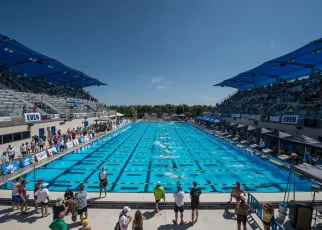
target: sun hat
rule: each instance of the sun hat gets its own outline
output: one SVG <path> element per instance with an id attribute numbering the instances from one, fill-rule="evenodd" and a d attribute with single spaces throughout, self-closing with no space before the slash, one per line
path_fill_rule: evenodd
<path id="1" fill-rule="evenodd" d="M 56 206 L 61 206 L 63 203 L 63 199 L 59 197 L 59 198 L 56 199 L 55 207 Z"/>
<path id="2" fill-rule="evenodd" d="M 123 212 L 130 212 L 131 210 L 128 206 L 124 206 L 123 208 Z"/>
<path id="3" fill-rule="evenodd" d="M 158 180 L 157 185 L 161 185 L 161 182 L 159 181 Z"/>
<path id="4" fill-rule="evenodd" d="M 48 186 L 50 184 L 48 183 L 43 183 L 42 186 L 44 188 Z"/>

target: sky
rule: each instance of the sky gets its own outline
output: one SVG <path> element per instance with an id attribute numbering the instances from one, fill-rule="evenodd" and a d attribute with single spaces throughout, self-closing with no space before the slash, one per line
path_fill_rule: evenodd
<path id="1" fill-rule="evenodd" d="M 44 1 L 32 0 L 13 0 L 1 3 L 0 26 L 0 33 L 16 40 L 26 46 L 63 63 L 103 82 L 109 86 L 96 86 L 85 88 L 94 96 L 109 105 L 126 105 L 141 104 L 152 105 L 169 103 L 178 105 L 184 103 L 190 105 L 197 104 L 214 105 L 237 90 L 226 87 L 213 87 L 213 85 L 257 66 L 264 62 L 292 51 L 322 36 L 321 29 L 321 18 L 322 0 L 305 1 L 301 0 L 273 0 L 269 1 L 249 0 L 242 1 L 220 0 L 120 0 L 116 1 L 104 0 L 67 0 Z"/>

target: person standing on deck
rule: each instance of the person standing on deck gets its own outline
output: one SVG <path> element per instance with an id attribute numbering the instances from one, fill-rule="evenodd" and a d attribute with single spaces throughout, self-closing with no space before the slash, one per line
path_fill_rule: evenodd
<path id="1" fill-rule="evenodd" d="M 161 199 L 163 199 L 165 203 L 165 193 L 164 189 L 161 185 L 161 182 L 159 181 L 158 180 L 157 185 L 154 189 L 154 195 L 156 203 L 155 206 L 156 210 L 155 210 L 157 214 L 159 212 L 159 208 L 158 203 L 159 203 Z"/>
<path id="2" fill-rule="evenodd" d="M 103 187 L 105 192 L 105 196 L 106 198 L 107 190 L 106 192 L 107 180 L 107 174 L 105 170 L 105 168 L 103 165 L 102 170 L 99 174 L 100 191 L 100 195 L 99 199 L 101 199 L 102 188 L 103 190 Z"/>

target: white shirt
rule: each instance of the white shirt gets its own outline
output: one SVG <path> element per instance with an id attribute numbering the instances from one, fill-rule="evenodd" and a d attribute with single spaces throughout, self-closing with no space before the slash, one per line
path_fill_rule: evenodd
<path id="1" fill-rule="evenodd" d="M 12 149 L 8 149 L 7 151 L 9 156 L 12 155 L 14 155 L 14 150 Z"/>
<path id="2" fill-rule="evenodd" d="M 174 193 L 173 197 L 175 198 L 175 202 L 178 207 L 180 207 L 184 205 L 184 193 L 185 192 L 182 191 Z"/>
<path id="3" fill-rule="evenodd" d="M 20 184 L 17 182 L 15 183 L 13 183 L 12 186 L 12 196 L 16 196 L 19 195 L 17 184 L 18 185 Z"/>
<path id="4" fill-rule="evenodd" d="M 123 215 L 122 216 L 119 220 L 119 222 L 121 230 L 128 230 L 128 228 L 129 224 L 127 227 L 123 228 L 122 229 L 122 225 L 126 224 L 127 220 L 128 220 L 127 216 Z M 121 212 L 120 215 L 122 214 Z"/>
<path id="5" fill-rule="evenodd" d="M 49 194 L 49 190 L 46 188 L 42 188 L 35 193 L 35 194 L 37 197 L 37 202 L 42 202 L 46 203 L 50 200 L 48 200 Z"/>
<path id="6" fill-rule="evenodd" d="M 104 180 L 105 179 L 107 174 L 106 171 L 102 171 L 102 173 L 101 171 L 99 175 L 101 180 Z"/>
<path id="7" fill-rule="evenodd" d="M 27 150 L 26 145 L 23 146 L 21 146 L 20 151 L 22 152 L 26 152 L 26 148 Z"/>
<path id="8" fill-rule="evenodd" d="M 8 155 L 3 155 L 5 154 L 1 155 L 0 161 L 1 159 L 1 164 L 4 165 L 9 162 L 9 158 Z"/>

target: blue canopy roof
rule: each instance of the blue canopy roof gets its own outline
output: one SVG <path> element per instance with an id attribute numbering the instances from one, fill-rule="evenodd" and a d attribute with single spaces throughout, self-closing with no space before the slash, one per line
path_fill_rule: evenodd
<path id="1" fill-rule="evenodd" d="M 251 70 L 241 73 L 234 77 L 226 80 L 213 86 L 226 86 L 235 88 L 240 89 L 246 89 L 253 88 L 255 85 L 262 86 L 273 83 L 278 79 L 291 80 L 296 78 L 310 75 L 313 71 L 318 70 L 322 70 L 322 38 L 311 42 L 303 47 L 296 50 L 290 53 L 280 57 L 264 63 L 261 65 Z"/>
<path id="2" fill-rule="evenodd" d="M 24 46 L 13 39 L 6 36 L 0 34 L 0 70 L 6 72 L 6 71 L 20 74 L 29 76 L 30 77 L 43 77 L 48 81 L 54 83 L 58 85 L 63 85 L 68 83 L 69 87 L 76 88 L 80 88 L 97 85 L 107 85 L 77 70 L 71 68 L 63 64 L 56 60 L 43 55 L 32 50 Z"/>

